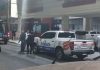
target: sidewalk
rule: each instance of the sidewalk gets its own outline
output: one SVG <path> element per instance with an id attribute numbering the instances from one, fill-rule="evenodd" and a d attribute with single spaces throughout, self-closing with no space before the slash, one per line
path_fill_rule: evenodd
<path id="1" fill-rule="evenodd" d="M 13 43 L 18 44 L 20 45 L 21 43 L 22 42 L 18 43 L 19 40 L 11 40 L 10 38 L 9 42 Z"/>

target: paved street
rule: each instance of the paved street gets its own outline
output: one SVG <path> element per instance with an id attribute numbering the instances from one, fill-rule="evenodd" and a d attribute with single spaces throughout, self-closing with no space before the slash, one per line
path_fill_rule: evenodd
<path id="1" fill-rule="evenodd" d="M 0 70 L 13 70 L 25 68 L 30 67 L 31 67 L 38 65 L 32 62 L 28 61 L 18 58 L 12 56 L 5 52 L 2 52 L 0 55 Z"/>
<path id="2" fill-rule="evenodd" d="M 2 48 L 2 52 L 0 54 L 0 70 L 14 70 L 21 69 L 29 67 L 37 66 L 42 65 L 49 64 L 53 61 L 43 58 L 39 57 L 35 55 L 29 55 L 23 54 L 25 55 L 18 54 L 18 52 L 20 48 L 17 46 L 13 44 L 12 46 L 11 43 L 7 45 L 0 45 Z"/>
<path id="3" fill-rule="evenodd" d="M 32 55 L 23 54 L 25 55 L 18 54 L 18 53 L 20 49 L 19 45 L 17 44 L 12 43 L 8 43 L 8 45 L 0 45 L 2 49 L 2 52 L 0 54 L 0 70 L 14 70 L 26 68 L 31 67 L 42 65 L 51 64 L 52 62 L 53 57 L 49 56 L 45 54 L 46 55 L 42 54 L 37 55 L 39 56 L 35 55 L 31 54 Z M 99 56 L 100 56 L 100 54 L 97 52 L 93 53 L 95 54 L 90 55 L 84 59 L 84 61 L 88 61 L 92 60 L 93 62 L 93 59 Z M 61 64 L 63 62 L 67 62 L 80 61 L 74 58 L 66 61 L 65 59 L 65 61 L 61 61 Z M 95 60 L 100 60 L 99 58 Z M 58 63 L 57 61 L 56 63 Z"/>

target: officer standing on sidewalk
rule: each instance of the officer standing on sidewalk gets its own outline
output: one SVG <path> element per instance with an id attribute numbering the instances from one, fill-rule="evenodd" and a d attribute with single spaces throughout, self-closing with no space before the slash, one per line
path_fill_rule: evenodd
<path id="1" fill-rule="evenodd" d="M 22 54 L 24 54 L 24 52 L 26 44 L 26 38 L 25 40 L 26 36 L 26 35 L 24 31 L 23 30 L 20 36 L 19 41 L 20 42 L 21 40 L 21 48 L 19 53 Z"/>

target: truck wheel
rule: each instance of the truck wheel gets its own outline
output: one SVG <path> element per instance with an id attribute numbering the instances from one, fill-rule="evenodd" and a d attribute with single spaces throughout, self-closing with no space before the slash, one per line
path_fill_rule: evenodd
<path id="1" fill-rule="evenodd" d="M 79 59 L 83 60 L 87 55 L 77 55 L 78 59 Z"/>
<path id="2" fill-rule="evenodd" d="M 57 48 L 56 51 L 56 56 L 55 57 L 60 60 L 64 57 L 64 53 L 62 49 L 61 48 Z"/>
<path id="3" fill-rule="evenodd" d="M 33 53 L 37 54 L 38 52 L 39 54 L 39 49 L 37 45 L 35 44 L 33 49 Z"/>

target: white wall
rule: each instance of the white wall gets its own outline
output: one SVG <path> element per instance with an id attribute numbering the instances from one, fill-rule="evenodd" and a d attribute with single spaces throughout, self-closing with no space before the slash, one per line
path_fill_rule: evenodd
<path id="1" fill-rule="evenodd" d="M 100 8 L 100 0 L 97 0 L 97 2 L 93 4 L 83 5 L 72 7 L 63 8 L 62 5 L 64 2 L 64 0 L 42 0 L 42 4 L 44 4 L 40 6 L 43 6 L 43 10 L 38 12 L 29 13 L 24 16 L 24 17 L 28 18 L 37 17 L 46 17 L 50 16 L 48 17 L 55 16 L 66 15 L 79 16 L 83 14 L 83 15 L 87 15 L 90 14 L 88 15 L 98 13 L 99 15 L 100 10 L 99 6 Z M 32 6 L 31 3 L 30 5 Z"/>

